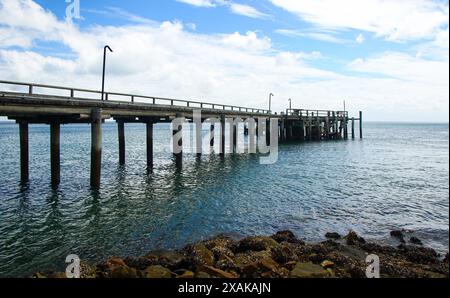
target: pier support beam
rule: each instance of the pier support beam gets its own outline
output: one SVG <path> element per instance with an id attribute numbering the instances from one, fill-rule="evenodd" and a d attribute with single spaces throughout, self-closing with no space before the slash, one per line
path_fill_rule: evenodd
<path id="1" fill-rule="evenodd" d="M 232 125 L 232 129 L 231 131 L 233 135 L 232 136 L 232 151 L 233 153 L 237 153 L 237 141 L 238 135 L 237 137 L 238 129 L 236 121 L 233 121 Z M 234 120 L 236 120 L 235 118 Z"/>
<path id="2" fill-rule="evenodd" d="M 359 121 L 360 126 L 359 128 L 360 132 L 360 136 L 361 140 L 363 138 L 362 123 L 362 119 L 363 119 L 362 115 L 362 111 L 360 111 L 359 114 Z"/>
<path id="3" fill-rule="evenodd" d="M 355 118 L 353 117 L 351 121 L 351 129 L 352 139 L 355 139 Z"/>
<path id="4" fill-rule="evenodd" d="M 50 130 L 51 160 L 51 183 L 54 188 L 60 185 L 60 123 L 54 122 L 50 124 Z"/>
<path id="5" fill-rule="evenodd" d="M 147 165 L 148 169 L 154 168 L 153 167 L 153 163 L 154 165 L 153 158 L 153 127 L 154 123 L 152 122 L 146 122 L 146 149 Z"/>
<path id="6" fill-rule="evenodd" d="M 182 131 L 183 126 L 183 122 L 179 121 L 175 121 L 178 123 L 174 123 L 173 132 L 173 136 L 177 135 L 180 137 L 176 138 L 174 136 L 173 143 L 173 153 L 175 157 L 175 161 L 177 169 L 178 168 L 182 168 L 183 150 L 182 151 L 183 146 Z M 180 120 L 182 116 L 179 112 L 176 115 L 177 120 Z"/>
<path id="7" fill-rule="evenodd" d="M 348 120 L 346 115 L 344 115 L 343 125 L 344 127 L 344 139 L 346 139 L 347 141 L 348 137 Z"/>
<path id="8" fill-rule="evenodd" d="M 216 125 L 212 124 L 210 126 L 210 147 L 212 147 L 213 148 L 215 144 L 215 126 Z"/>
<path id="9" fill-rule="evenodd" d="M 221 156 L 225 156 L 225 131 L 226 121 L 225 116 L 223 113 L 220 117 L 221 126 L 220 143 L 220 154 Z"/>
<path id="10" fill-rule="evenodd" d="M 25 183 L 29 181 L 29 140 L 28 133 L 29 129 L 28 124 L 27 122 L 19 122 L 20 144 L 20 161 L 21 179 L 21 183 Z"/>
<path id="11" fill-rule="evenodd" d="M 118 131 L 119 151 L 119 164 L 121 165 L 125 165 L 125 124 L 123 120 L 118 120 L 117 123 L 118 127 Z"/>
<path id="12" fill-rule="evenodd" d="M 102 148 L 102 110 L 99 108 L 94 108 L 91 112 L 91 171 L 91 175 L 90 179 L 92 188 L 97 189 L 100 187 L 101 175 L 101 170 Z"/>

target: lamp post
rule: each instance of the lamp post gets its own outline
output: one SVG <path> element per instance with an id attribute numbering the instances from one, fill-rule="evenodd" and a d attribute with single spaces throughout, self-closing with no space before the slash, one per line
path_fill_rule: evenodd
<path id="1" fill-rule="evenodd" d="M 114 52 L 113 51 L 107 44 L 104 48 L 103 62 L 103 66 L 102 83 L 102 90 L 101 99 L 102 101 L 105 100 L 104 97 L 104 93 L 105 77 L 106 59 L 106 52 L 107 48 L 110 52 Z"/>
<path id="2" fill-rule="evenodd" d="M 275 94 L 271 93 L 269 95 L 269 113 L 271 113 L 271 106 L 272 98 L 274 95 Z"/>

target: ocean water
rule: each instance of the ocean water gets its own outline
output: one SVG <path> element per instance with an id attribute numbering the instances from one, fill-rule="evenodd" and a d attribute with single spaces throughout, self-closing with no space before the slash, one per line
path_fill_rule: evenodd
<path id="1" fill-rule="evenodd" d="M 125 167 L 118 166 L 117 129 L 114 123 L 104 124 L 102 188 L 97 192 L 89 189 L 90 151 L 90 129 L 88 125 L 63 125 L 61 132 L 61 186 L 56 191 L 50 187 L 49 138 L 49 127 L 44 125 L 30 125 L 30 182 L 27 186 L 20 185 L 18 134 L 17 124 L 3 123 L 0 127 L 0 276 L 24 276 L 42 269 L 64 269 L 67 254 L 78 254 L 83 260 L 98 261 L 111 256 L 141 255 L 153 249 L 179 248 L 189 243 L 223 233 L 230 233 L 241 236 L 259 234 L 267 235 L 282 229 L 289 229 L 308 241 L 322 241 L 326 232 L 335 231 L 344 234 L 351 228 L 367 239 L 389 243 L 389 232 L 394 229 L 412 230 L 427 245 L 442 253 L 448 252 L 449 211 L 449 124 L 417 124 L 365 123 L 363 140 L 294 143 L 280 145 L 278 163 L 271 165 L 260 165 L 258 155 L 227 155 L 224 160 L 215 154 L 204 155 L 199 159 L 191 154 L 184 154 L 184 165 L 182 171 L 175 169 L 172 154 L 168 152 L 170 129 L 167 125 L 155 125 L 155 165 L 152 171 L 146 170 L 145 149 L 145 126 L 140 124 L 126 124 L 127 163 Z"/>

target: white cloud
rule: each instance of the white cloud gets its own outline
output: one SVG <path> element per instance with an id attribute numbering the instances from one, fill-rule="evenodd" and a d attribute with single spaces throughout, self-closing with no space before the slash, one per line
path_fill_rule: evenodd
<path id="1" fill-rule="evenodd" d="M 448 4 L 441 1 L 419 0 L 398 0 L 394 1 L 374 0 L 343 0 L 339 1 L 331 0 L 270 0 L 273 4 L 297 15 L 302 19 L 315 25 L 324 28 L 330 28 L 339 30 L 354 29 L 362 31 L 373 32 L 378 36 L 391 40 L 406 40 L 413 39 L 428 38 L 434 35 L 444 26 L 448 25 Z"/>
<path id="2" fill-rule="evenodd" d="M 261 12 L 252 6 L 235 3 L 231 3 L 230 5 L 230 9 L 233 13 L 253 18 L 265 18 L 269 17 L 268 15 Z"/>
<path id="3" fill-rule="evenodd" d="M 270 38 L 266 37 L 259 38 L 255 32 L 250 31 L 245 34 L 247 35 L 241 35 L 238 31 L 233 34 L 228 34 L 223 36 L 223 43 L 227 45 L 235 46 L 244 49 L 252 51 L 259 51 L 268 50 L 272 47 Z"/>
<path id="4" fill-rule="evenodd" d="M 200 7 L 214 7 L 216 6 L 214 2 L 215 1 L 207 0 L 176 0 L 176 1 L 192 5 Z"/>
<path id="5" fill-rule="evenodd" d="M 348 66 L 351 70 L 368 73 L 379 74 L 406 81 L 428 84 L 433 87 L 437 86 L 448 87 L 449 74 L 448 61 L 440 61 L 426 60 L 419 57 L 415 57 L 404 53 L 389 52 L 367 59 L 357 59 L 351 62 Z"/>
<path id="6" fill-rule="evenodd" d="M 269 15 L 262 12 L 252 6 L 244 4 L 236 3 L 232 1 L 228 0 L 176 0 L 176 1 L 188 4 L 199 7 L 209 7 L 225 6 L 229 8 L 232 13 L 252 18 L 258 18 L 262 19 L 270 17 Z"/>
<path id="7" fill-rule="evenodd" d="M 417 120 L 448 121 L 448 61 L 439 61 L 397 53 L 386 53 L 381 56 L 354 61 L 347 67 L 357 75 L 344 75 L 315 67 L 310 64 L 323 56 L 318 52 L 301 53 L 283 51 L 276 48 L 268 37 L 254 32 L 206 35 L 186 30 L 181 22 L 148 22 L 122 26 L 100 26 L 80 28 L 55 18 L 52 14 L 29 1 L 0 0 L 1 4 L 14 2 L 18 5 L 0 5 L 0 16 L 14 16 L 0 19 L 2 37 L 10 43 L 0 48 L 0 71 L 2 79 L 99 89 L 101 74 L 102 48 L 107 42 L 115 51 L 108 56 L 106 90 L 153 95 L 265 108 L 269 91 L 276 94 L 273 104 L 274 110 L 279 111 L 286 109 L 288 98 L 293 98 L 294 106 L 316 109 L 341 108 L 341 102 L 345 98 L 352 113 L 360 109 L 364 110 L 367 120 Z M 68 48 L 73 54 L 65 59 L 52 56 L 46 52 L 37 52 L 28 46 L 37 40 L 49 40 Z M 18 50 L 9 46 L 14 44 L 24 49 Z"/>
<path id="8" fill-rule="evenodd" d="M 336 37 L 332 31 L 332 33 L 325 31 L 315 30 L 317 31 L 304 31 L 289 29 L 278 29 L 274 31 L 279 34 L 291 37 L 301 37 L 311 39 L 338 44 L 351 43 L 352 41 Z"/>

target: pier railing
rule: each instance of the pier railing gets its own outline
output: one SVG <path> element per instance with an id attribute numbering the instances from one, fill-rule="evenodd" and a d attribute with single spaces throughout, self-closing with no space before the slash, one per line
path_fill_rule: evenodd
<path id="1" fill-rule="evenodd" d="M 268 115 L 272 113 L 268 110 L 236 106 L 205 102 L 168 98 L 132 94 L 113 92 L 104 92 L 105 101 L 118 101 L 117 98 L 121 98 L 130 103 L 138 103 L 158 105 L 167 105 L 177 107 L 184 107 L 201 108 L 217 110 L 232 111 L 236 111 L 249 113 L 268 114 Z M 0 80 L 0 85 L 18 86 L 25 87 L 27 92 L 22 92 L 12 91 L 7 93 L 13 93 L 33 95 L 56 96 L 61 96 L 70 99 L 95 99 L 101 101 L 101 96 L 102 92 L 98 90 L 85 89 L 59 86 L 19 82 Z M 49 94 L 48 89 L 58 91 L 59 94 Z M 36 92 L 37 87 L 40 90 L 47 89 L 47 92 Z M 86 97 L 76 97 L 83 93 Z M 115 96 L 115 100 L 111 98 Z"/>
<path id="2" fill-rule="evenodd" d="M 321 110 L 320 110 L 298 109 L 287 109 L 286 111 L 286 115 L 289 116 L 310 117 L 331 117 L 335 116 L 339 118 L 340 117 L 344 117 L 348 119 L 348 111 L 341 111 Z"/>

